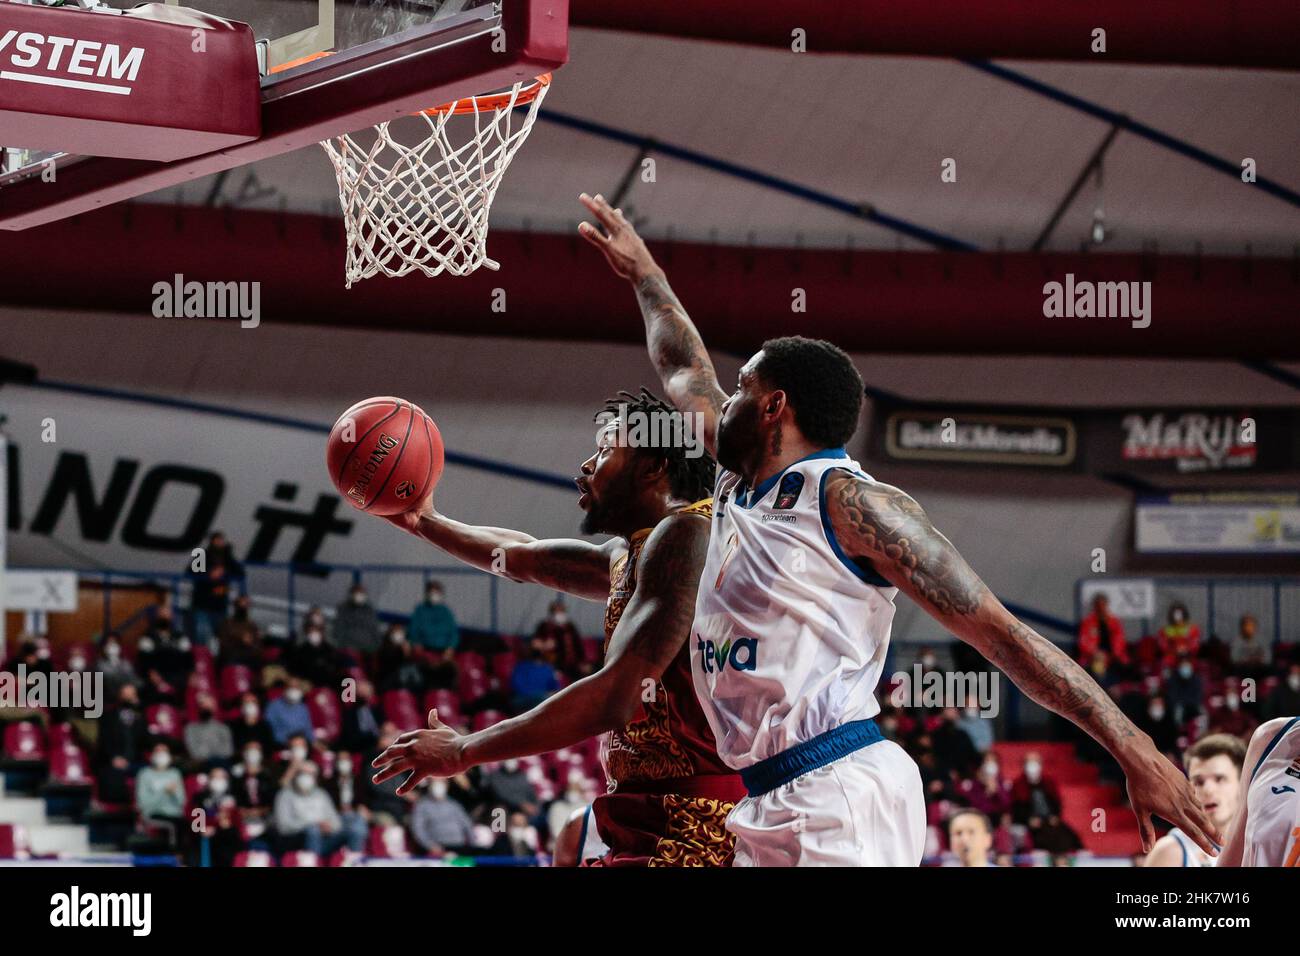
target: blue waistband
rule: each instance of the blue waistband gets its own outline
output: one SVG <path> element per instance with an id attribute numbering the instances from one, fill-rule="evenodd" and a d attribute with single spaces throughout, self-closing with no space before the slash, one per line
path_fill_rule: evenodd
<path id="1" fill-rule="evenodd" d="M 807 773 L 884 739 L 883 735 L 874 720 L 866 719 L 844 724 L 739 771 L 750 797 L 761 796 Z"/>

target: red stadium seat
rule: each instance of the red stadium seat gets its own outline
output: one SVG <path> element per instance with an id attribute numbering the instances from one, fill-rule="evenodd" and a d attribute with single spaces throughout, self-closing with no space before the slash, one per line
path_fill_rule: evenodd
<path id="1" fill-rule="evenodd" d="M 448 724 L 453 725 L 461 723 L 463 717 L 460 707 L 459 699 L 453 691 L 446 689 L 436 689 L 426 693 L 423 702 L 423 707 L 425 714 L 432 709 L 436 709 L 439 715 L 439 719 Z"/>
<path id="2" fill-rule="evenodd" d="M 481 712 L 474 717 L 472 727 L 475 732 L 482 730 L 502 720 L 504 716 L 500 711 L 489 709 Z"/>
<path id="3" fill-rule="evenodd" d="M 310 692 L 306 697 L 312 725 L 317 734 L 317 738 L 327 742 L 333 742 L 341 731 L 341 712 L 337 692 L 328 688 L 322 687 Z"/>
<path id="4" fill-rule="evenodd" d="M 92 773 L 89 762 L 84 752 L 70 740 L 52 749 L 50 755 L 50 782 L 66 786 L 90 787 L 93 781 Z"/>
<path id="5" fill-rule="evenodd" d="M 504 652 L 493 656 L 491 671 L 493 677 L 499 682 L 499 686 L 509 687 L 511 675 L 518 659 L 513 652 Z"/>
<path id="6" fill-rule="evenodd" d="M 397 689 L 385 692 L 381 700 L 381 706 L 385 719 L 394 722 L 402 731 L 422 728 L 425 724 L 425 720 L 419 709 L 415 696 L 410 690 Z"/>
<path id="7" fill-rule="evenodd" d="M 211 648 L 203 645 L 193 645 L 192 650 L 194 665 L 194 675 L 206 677 L 209 683 L 215 676 L 215 662 Z"/>
<path id="8" fill-rule="evenodd" d="M 262 867 L 275 867 L 276 863 L 271 854 L 264 851 L 246 851 L 237 854 L 234 860 L 234 866 L 243 868 Z"/>
<path id="9" fill-rule="evenodd" d="M 477 701 L 486 695 L 490 689 L 489 681 L 485 672 L 481 670 L 461 670 L 459 674 L 458 689 L 460 700 L 468 704 Z"/>
<path id="10" fill-rule="evenodd" d="M 251 670 L 245 665 L 228 665 L 221 670 L 220 679 L 220 690 L 222 702 L 229 703 L 235 701 L 243 694 L 253 690 L 253 676 Z"/>
<path id="11" fill-rule="evenodd" d="M 69 743 L 75 744 L 74 732 L 70 723 L 57 723 L 49 725 L 48 732 L 48 744 L 51 751 L 58 749 Z"/>
<path id="12" fill-rule="evenodd" d="M 477 652 L 467 651 L 461 651 L 456 654 L 455 658 L 457 666 L 460 671 L 474 671 L 485 672 L 487 668 L 487 663 L 483 656 Z"/>
<path id="13" fill-rule="evenodd" d="M 398 825 L 372 827 L 368 836 L 366 851 L 368 856 L 380 859 L 405 859 L 411 856 L 404 829 Z"/>
<path id="14" fill-rule="evenodd" d="M 174 706 L 167 704 L 158 704 L 146 709 L 146 726 L 150 734 L 175 740 L 179 740 L 182 734 L 183 724 L 181 714 Z"/>
<path id="15" fill-rule="evenodd" d="M 10 760 L 30 762 L 43 762 L 47 760 L 48 755 L 45 735 L 40 726 L 31 722 L 23 721 L 9 724 L 5 727 L 3 752 L 5 757 Z"/>
<path id="16" fill-rule="evenodd" d="M 294 868 L 318 868 L 323 865 L 316 853 L 305 851 L 293 851 L 286 853 L 281 857 L 280 866 Z"/>

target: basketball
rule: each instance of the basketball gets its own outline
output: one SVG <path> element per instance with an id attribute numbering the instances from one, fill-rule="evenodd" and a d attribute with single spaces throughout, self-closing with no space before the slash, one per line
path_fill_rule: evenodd
<path id="1" fill-rule="evenodd" d="M 444 447 L 438 428 L 421 408 L 400 398 L 384 396 L 371 398 L 355 404 L 341 415 L 332 428 L 327 441 L 326 460 L 331 478 L 339 493 L 357 509 L 379 516 L 399 515 L 421 502 L 438 481 L 444 467 Z"/>

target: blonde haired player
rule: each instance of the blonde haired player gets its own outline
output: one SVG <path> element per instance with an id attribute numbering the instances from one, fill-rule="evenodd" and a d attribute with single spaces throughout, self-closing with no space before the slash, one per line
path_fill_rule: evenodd
<path id="1" fill-rule="evenodd" d="M 1246 744 L 1235 736 L 1220 733 L 1206 736 L 1195 742 L 1184 754 L 1184 762 L 1190 782 L 1203 810 L 1221 832 L 1227 832 L 1239 805 L 1241 775 L 1246 753 Z M 1181 829 L 1175 828 L 1158 841 L 1142 865 L 1146 867 L 1203 867 L 1215 865 L 1215 859 L 1207 855 Z"/>
<path id="2" fill-rule="evenodd" d="M 1219 859 L 1218 866 L 1275 867 L 1300 867 L 1300 716 L 1270 720 L 1256 730 L 1247 749 L 1240 794 L 1241 807 Z"/>
<path id="3" fill-rule="evenodd" d="M 736 836 L 735 865 L 918 865 L 924 852 L 925 799 L 917 766 L 901 748 L 884 738 L 873 719 L 881 710 L 874 694 L 887 654 L 896 595 L 900 591 L 1004 671 L 1031 699 L 1074 722 L 1106 747 L 1124 770 L 1145 850 L 1154 843 L 1153 813 L 1184 830 L 1209 853 L 1218 832 L 1202 812 L 1184 775 L 1067 654 L 1012 615 L 908 495 L 865 474 L 843 447 L 857 429 L 864 384 L 848 356 L 829 342 L 792 337 L 771 340 L 742 367 L 734 393 L 724 393 L 699 334 L 645 245 L 619 210 L 584 193 L 582 200 L 604 230 L 584 222 L 579 230 L 633 286 L 643 315 L 650 357 L 677 410 L 698 416 L 706 444 L 719 463 L 707 559 L 698 591 L 690 648 L 695 688 L 725 764 L 738 770 L 748 792 L 727 817 L 726 828 Z"/>

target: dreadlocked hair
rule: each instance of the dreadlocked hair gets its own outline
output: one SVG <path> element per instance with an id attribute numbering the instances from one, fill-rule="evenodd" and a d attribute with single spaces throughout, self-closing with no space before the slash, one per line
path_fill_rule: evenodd
<path id="1" fill-rule="evenodd" d="M 694 502 L 711 496 L 716 476 L 716 463 L 703 446 L 703 434 L 680 411 L 642 386 L 636 395 L 620 389 L 615 397 L 607 399 L 603 408 L 594 416 L 597 422 L 613 417 L 620 417 L 630 432 L 637 428 L 627 417 L 633 415 L 648 423 L 650 442 L 638 443 L 634 451 L 664 459 L 671 492 L 675 497 Z"/>

